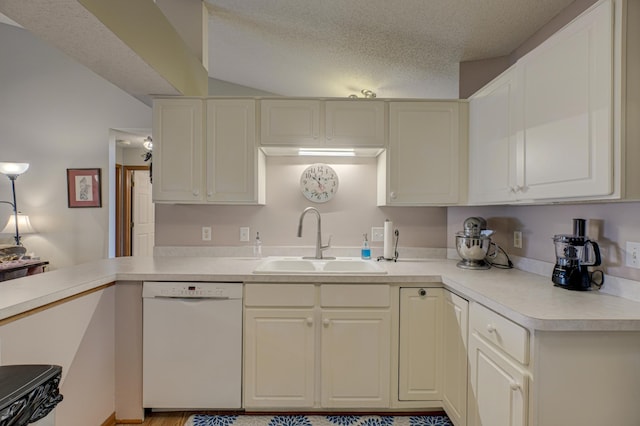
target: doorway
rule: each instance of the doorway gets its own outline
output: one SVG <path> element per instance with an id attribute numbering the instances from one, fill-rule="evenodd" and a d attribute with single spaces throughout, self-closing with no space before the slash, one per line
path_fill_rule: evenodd
<path id="1" fill-rule="evenodd" d="M 155 211 L 152 199 L 152 188 L 150 178 L 150 168 L 146 166 L 124 166 L 116 165 L 116 256 L 152 256 L 155 237 Z"/>

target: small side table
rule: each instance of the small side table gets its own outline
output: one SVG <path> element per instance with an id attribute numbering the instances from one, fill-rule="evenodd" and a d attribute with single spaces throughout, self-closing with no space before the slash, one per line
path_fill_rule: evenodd
<path id="1" fill-rule="evenodd" d="M 62 368 L 56 365 L 9 365 L 0 367 L 0 426 L 23 426 L 41 419 L 51 412 L 63 398 L 59 391 Z"/>

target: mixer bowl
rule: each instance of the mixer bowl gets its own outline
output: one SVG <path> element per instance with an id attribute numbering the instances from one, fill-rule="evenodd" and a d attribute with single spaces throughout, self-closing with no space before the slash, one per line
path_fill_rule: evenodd
<path id="1" fill-rule="evenodd" d="M 456 248 L 458 255 L 463 259 L 457 265 L 458 267 L 466 269 L 489 269 L 490 266 L 485 259 L 491 244 L 491 239 L 486 236 L 470 237 L 460 233 L 456 234 Z"/>

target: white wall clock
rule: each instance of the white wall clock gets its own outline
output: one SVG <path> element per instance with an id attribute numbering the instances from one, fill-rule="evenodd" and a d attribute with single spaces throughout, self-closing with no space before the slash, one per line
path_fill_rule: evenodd
<path id="1" fill-rule="evenodd" d="M 300 188 L 304 196 L 309 200 L 316 203 L 323 203 L 329 201 L 337 193 L 339 182 L 338 176 L 333 168 L 325 164 L 313 164 L 306 168 L 303 172 L 300 179 Z"/>

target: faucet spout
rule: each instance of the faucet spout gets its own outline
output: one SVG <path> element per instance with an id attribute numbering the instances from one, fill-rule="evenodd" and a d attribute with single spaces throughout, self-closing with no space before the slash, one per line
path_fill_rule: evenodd
<path id="1" fill-rule="evenodd" d="M 322 245 L 321 227 L 321 217 L 320 213 L 315 207 L 309 207 L 304 210 L 300 216 L 299 220 L 297 236 L 302 237 L 303 220 L 305 216 L 308 212 L 312 212 L 316 215 L 317 219 L 317 235 L 315 251 L 315 259 L 323 259 L 323 254 L 322 252 L 330 247 L 330 238 L 327 245 L 325 246 Z"/>

